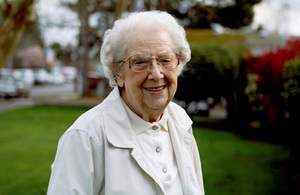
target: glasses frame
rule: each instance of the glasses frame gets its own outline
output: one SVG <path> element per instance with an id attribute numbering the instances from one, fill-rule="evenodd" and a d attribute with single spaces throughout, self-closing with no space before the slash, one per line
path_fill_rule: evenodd
<path id="1" fill-rule="evenodd" d="M 148 56 L 152 58 L 151 63 L 150 62 L 148 66 L 146 66 L 148 67 L 144 69 L 139 71 L 137 70 L 132 69 L 131 65 L 129 61 L 131 57 L 136 55 L 140 55 L 138 54 L 133 55 L 129 57 L 128 57 L 126 61 L 122 60 L 119 60 L 118 63 L 126 63 L 128 64 L 130 69 L 135 72 L 143 72 L 147 70 L 152 64 L 153 57 L 155 58 L 157 65 L 158 65 L 164 70 L 171 71 L 177 68 L 180 63 L 180 57 L 179 53 L 173 52 L 164 52 L 157 56 Z M 176 55 L 177 59 L 177 64 L 174 68 L 170 69 L 167 69 L 163 66 L 157 61 L 158 57 L 164 54 L 168 54 L 166 53 L 174 53 Z"/>

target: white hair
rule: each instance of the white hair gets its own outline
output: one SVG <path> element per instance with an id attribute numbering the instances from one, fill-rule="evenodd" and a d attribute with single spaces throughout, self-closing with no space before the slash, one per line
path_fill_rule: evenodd
<path id="1" fill-rule="evenodd" d="M 123 64 L 117 62 L 124 57 L 127 48 L 130 41 L 130 39 L 134 38 L 133 32 L 140 30 L 145 30 L 145 34 L 147 37 L 147 32 L 151 29 L 162 31 L 168 33 L 170 36 L 172 41 L 174 51 L 179 54 L 180 63 L 177 68 L 178 76 L 179 76 L 185 67 L 186 63 L 190 60 L 191 56 L 191 51 L 188 43 L 186 39 L 186 34 L 184 28 L 178 23 L 177 19 L 168 13 L 163 11 L 145 11 L 141 12 L 133 12 L 129 14 L 127 18 L 116 20 L 112 28 L 105 31 L 101 48 L 100 55 L 100 61 L 103 66 L 105 75 L 108 80 L 111 87 L 117 86 L 115 79 L 115 70 L 122 69 Z"/>

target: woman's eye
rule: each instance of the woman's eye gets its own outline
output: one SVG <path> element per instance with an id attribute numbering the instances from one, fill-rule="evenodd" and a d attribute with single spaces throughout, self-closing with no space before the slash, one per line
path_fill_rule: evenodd
<path id="1" fill-rule="evenodd" d="M 170 63 L 172 61 L 169 59 L 160 59 L 159 62 L 162 63 Z"/>
<path id="2" fill-rule="evenodd" d="M 135 60 L 131 63 L 133 64 L 142 65 L 142 64 L 146 64 L 149 62 L 147 60 L 139 59 Z"/>

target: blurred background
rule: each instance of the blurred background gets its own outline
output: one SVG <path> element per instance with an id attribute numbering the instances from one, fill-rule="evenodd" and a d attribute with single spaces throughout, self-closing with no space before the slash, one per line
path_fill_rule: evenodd
<path id="1" fill-rule="evenodd" d="M 151 0 L 11 0 L 0 0 L 0 110 L 4 111 L 19 107 L 68 99 L 100 99 L 105 97 L 111 90 L 104 76 L 102 67 L 99 60 L 99 51 L 104 31 L 112 26 L 114 21 L 125 16 L 131 11 L 148 10 L 164 10 L 176 16 L 187 32 L 187 38 L 192 50 L 192 59 L 188 64 L 189 68 L 179 79 L 179 85 L 174 101 L 181 105 L 193 119 L 197 127 L 221 130 L 254 140 L 279 145 L 288 149 L 288 157 L 284 171 L 291 189 L 288 194 L 300 194 L 300 147 L 298 123 L 300 114 L 300 0 Z"/>

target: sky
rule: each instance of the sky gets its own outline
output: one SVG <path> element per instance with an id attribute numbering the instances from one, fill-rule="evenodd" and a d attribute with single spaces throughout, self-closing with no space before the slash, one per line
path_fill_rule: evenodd
<path id="1" fill-rule="evenodd" d="M 284 36 L 300 36 L 300 0 L 263 0 L 262 2 L 254 7 L 255 16 L 254 17 L 254 21 L 252 25 L 255 29 L 258 25 L 262 25 L 267 32 L 276 32 Z M 75 46 L 78 40 L 77 40 L 76 36 L 78 33 L 78 29 L 79 23 L 76 14 L 71 12 L 63 7 L 59 6 L 59 0 L 39 0 L 37 4 L 38 12 L 42 29 L 45 29 L 42 33 L 45 39 L 46 45 L 48 45 L 54 42 L 59 42 L 63 47 L 69 44 Z M 46 21 L 54 24 L 63 24 L 64 26 L 68 26 L 68 28 L 56 27 L 46 27 Z M 73 1 L 75 0 L 68 0 Z"/>
<path id="2" fill-rule="evenodd" d="M 61 45 L 66 46 L 69 44 L 74 46 L 77 45 L 77 41 L 78 41 L 76 37 L 79 33 L 79 23 L 77 15 L 73 12 L 62 6 L 60 6 L 60 0 L 39 0 L 36 5 L 37 7 L 37 13 L 39 17 L 39 21 L 41 25 L 42 32 L 46 45 L 56 42 L 61 43 Z"/>
<path id="3" fill-rule="evenodd" d="M 277 32 L 282 35 L 287 36 L 300 36 L 300 0 L 263 0 L 262 2 L 254 7 L 255 16 L 254 18 L 254 22 L 253 26 L 256 26 L 260 24 L 263 25 L 266 30 L 270 32 Z"/>

